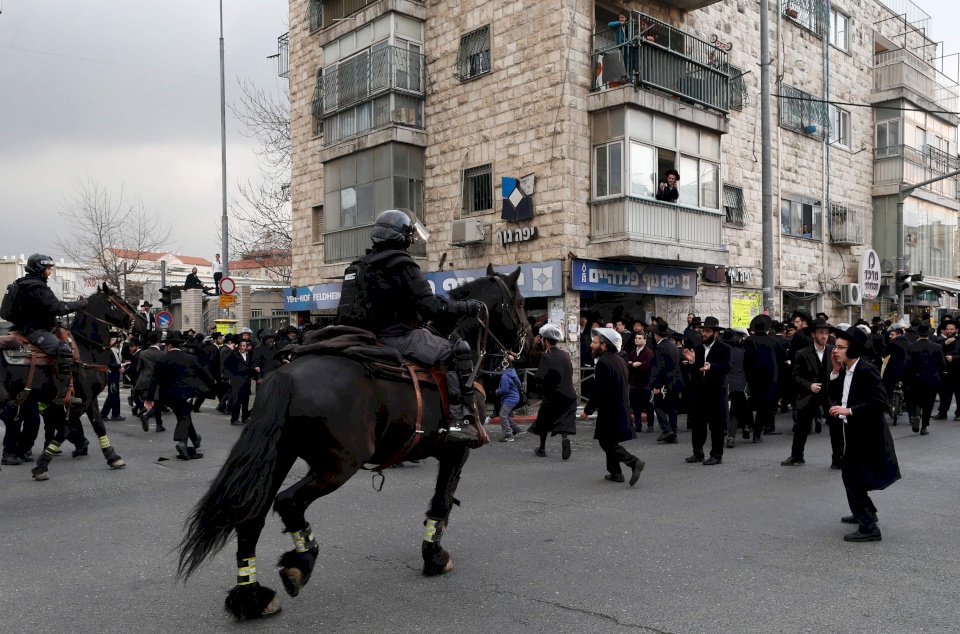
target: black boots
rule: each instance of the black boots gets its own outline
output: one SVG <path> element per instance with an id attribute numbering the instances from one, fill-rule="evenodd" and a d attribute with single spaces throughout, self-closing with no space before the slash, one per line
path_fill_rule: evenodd
<path id="1" fill-rule="evenodd" d="M 71 370 L 73 362 L 72 351 L 71 356 L 59 355 L 56 359 L 56 372 L 55 381 L 58 391 L 57 395 L 53 402 L 56 405 L 68 405 L 71 407 L 83 408 L 83 404 L 75 395 L 71 395 L 67 404 L 67 394 L 71 384 Z"/>

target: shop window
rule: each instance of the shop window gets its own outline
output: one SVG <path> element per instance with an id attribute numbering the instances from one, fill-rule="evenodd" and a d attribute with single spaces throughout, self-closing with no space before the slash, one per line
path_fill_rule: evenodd
<path id="1" fill-rule="evenodd" d="M 493 210 L 492 163 L 468 169 L 463 171 L 463 211 L 468 214 L 489 211 Z"/>
<path id="2" fill-rule="evenodd" d="M 822 207 L 820 202 L 800 197 L 792 197 L 781 199 L 781 228 L 783 234 L 801 238 L 822 240 Z"/>
<path id="3" fill-rule="evenodd" d="M 615 142 L 595 147 L 594 176 L 595 191 L 594 193 L 597 198 L 622 194 L 622 141 Z"/>

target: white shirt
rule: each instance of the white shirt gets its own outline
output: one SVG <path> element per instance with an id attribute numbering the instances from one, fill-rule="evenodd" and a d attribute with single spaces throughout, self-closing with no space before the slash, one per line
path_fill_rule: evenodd
<path id="1" fill-rule="evenodd" d="M 212 265 L 212 272 L 215 273 L 222 273 L 222 263 L 219 261 L 214 261 Z"/>
<path id="2" fill-rule="evenodd" d="M 704 345 L 705 352 L 704 355 L 704 359 L 706 363 L 706 359 L 710 352 L 715 342 L 715 339 L 711 344 L 707 345 Z"/>
<path id="3" fill-rule="evenodd" d="M 814 343 L 815 349 L 815 351 L 818 357 L 818 359 L 822 364 L 824 354 L 825 352 L 825 345 L 823 348 L 819 347 L 815 344 Z"/>
<path id="4" fill-rule="evenodd" d="M 848 399 L 854 371 L 859 362 L 858 358 L 851 366 L 846 369 L 846 373 L 844 379 L 841 403 L 840 402 L 841 407 L 847 408 Z M 839 373 L 831 373 L 831 381 L 839 377 Z M 847 418 L 844 414 L 839 417 L 842 421 L 846 422 Z"/>

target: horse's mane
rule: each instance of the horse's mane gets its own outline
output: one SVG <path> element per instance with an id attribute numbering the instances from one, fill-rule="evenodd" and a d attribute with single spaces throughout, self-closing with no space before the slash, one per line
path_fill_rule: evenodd
<path id="1" fill-rule="evenodd" d="M 451 300 L 462 300 L 471 296 L 471 292 L 489 277 L 487 274 L 481 277 L 466 283 L 451 290 L 447 293 Z M 504 277 L 498 273 L 494 274 Z"/>

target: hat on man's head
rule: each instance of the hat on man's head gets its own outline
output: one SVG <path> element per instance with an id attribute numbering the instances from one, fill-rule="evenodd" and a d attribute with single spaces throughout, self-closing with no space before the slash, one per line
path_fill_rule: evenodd
<path id="1" fill-rule="evenodd" d="M 714 316 L 707 316 L 704 320 L 702 324 L 701 328 L 711 329 L 715 331 L 723 329 L 720 325 L 719 320 Z"/>
<path id="2" fill-rule="evenodd" d="M 277 333 L 272 330 L 265 329 L 260 332 L 258 339 L 262 341 L 271 338 L 277 338 Z"/>
<path id="3" fill-rule="evenodd" d="M 145 343 L 148 347 L 160 342 L 161 332 L 156 330 L 148 332 L 145 338 Z"/>
<path id="4" fill-rule="evenodd" d="M 658 317 L 655 324 L 651 328 L 651 332 L 658 335 L 662 337 L 667 337 L 674 333 L 674 332 L 668 325 L 666 321 Z"/>
<path id="5" fill-rule="evenodd" d="M 141 305 L 141 308 L 146 307 L 152 307 L 152 305 L 149 301 L 145 300 L 144 300 Z"/>
<path id="6" fill-rule="evenodd" d="M 224 334 L 218 331 L 215 331 L 210 334 L 211 339 L 215 340 L 221 338 Z"/>
<path id="7" fill-rule="evenodd" d="M 591 331 L 591 336 L 598 336 L 602 342 L 605 342 L 617 352 L 621 351 L 622 341 L 622 337 L 614 328 L 596 328 Z"/>
<path id="8" fill-rule="evenodd" d="M 698 316 L 694 316 L 691 320 L 689 324 L 690 327 L 693 328 L 697 327 L 701 327 L 702 323 L 703 323 L 700 317 Z"/>
<path id="9" fill-rule="evenodd" d="M 772 326 L 772 319 L 767 315 L 763 314 L 759 314 L 752 319 L 750 323 L 749 329 L 755 333 L 761 332 L 766 333 Z"/>
<path id="10" fill-rule="evenodd" d="M 847 341 L 849 346 L 848 358 L 857 358 L 863 354 L 870 346 L 870 340 L 869 335 L 865 333 L 857 327 L 848 327 L 845 331 L 838 328 L 833 328 L 831 332 L 838 340 L 842 339 Z"/>
<path id="11" fill-rule="evenodd" d="M 932 330 L 931 326 L 926 322 L 921 322 L 916 328 L 916 334 L 921 337 L 928 337 Z"/>
<path id="12" fill-rule="evenodd" d="M 160 343 L 165 345 L 170 344 L 176 345 L 180 345 L 183 341 L 182 337 L 180 332 L 173 330 L 163 331 L 160 339 Z"/>
<path id="13" fill-rule="evenodd" d="M 547 339 L 554 342 L 563 341 L 563 335 L 561 330 L 556 324 L 546 323 L 539 329 L 538 333 L 543 339 Z"/>
<path id="14" fill-rule="evenodd" d="M 826 321 L 822 319 L 816 319 L 813 323 L 804 329 L 804 332 L 809 335 L 813 335 L 817 329 L 822 328 L 826 328 L 832 332 L 833 326 Z"/>
<path id="15" fill-rule="evenodd" d="M 813 323 L 815 319 L 809 313 L 799 310 L 795 310 L 791 315 L 790 319 L 792 322 L 795 318 L 799 317 L 803 320 L 808 324 Z"/>

